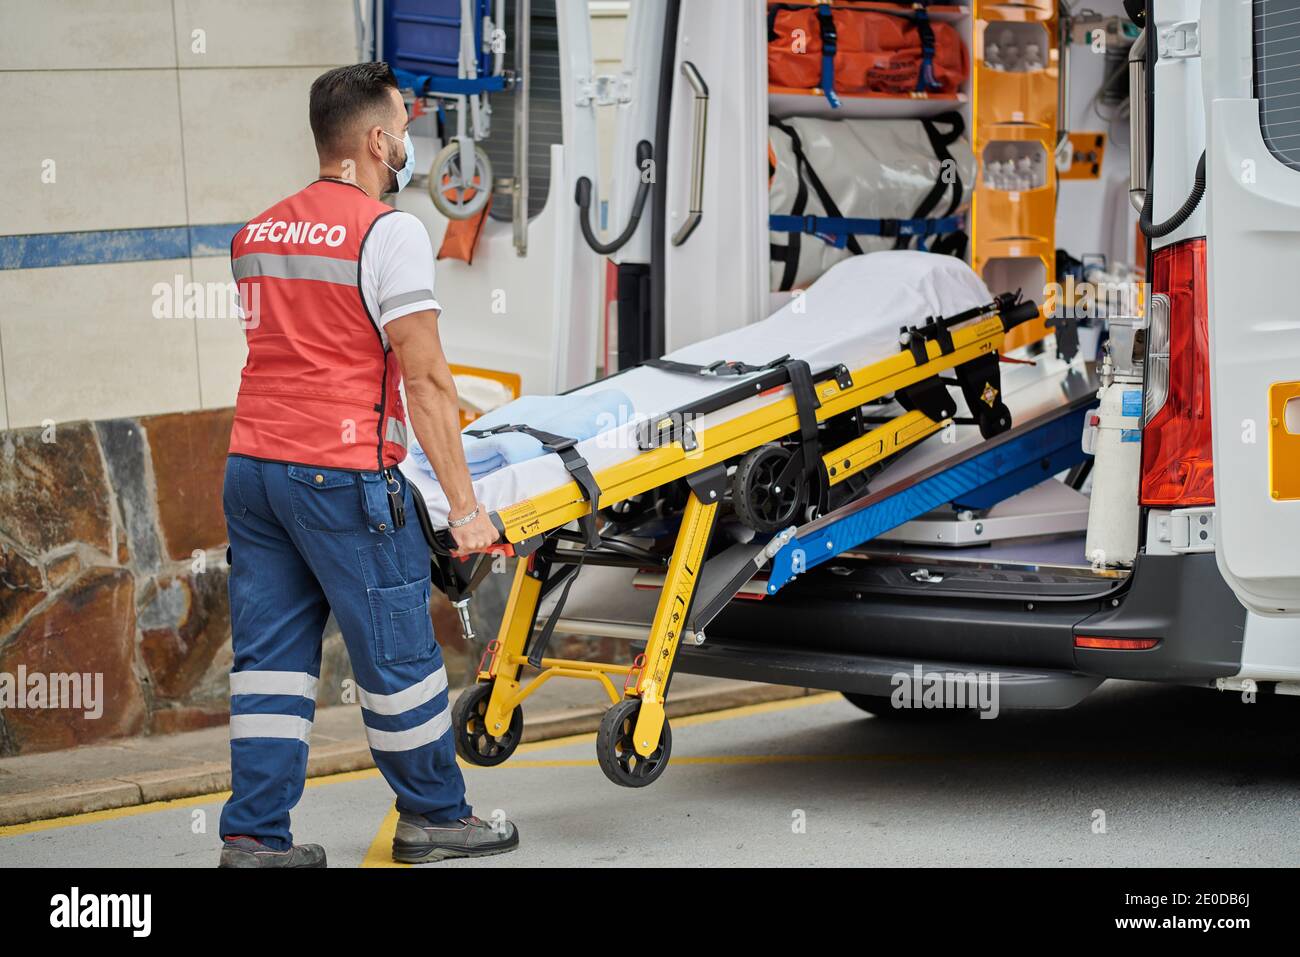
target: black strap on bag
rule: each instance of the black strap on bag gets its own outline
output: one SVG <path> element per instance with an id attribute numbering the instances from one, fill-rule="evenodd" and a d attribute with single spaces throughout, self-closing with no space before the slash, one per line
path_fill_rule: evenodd
<path id="1" fill-rule="evenodd" d="M 786 245 L 770 244 L 770 260 L 784 263 L 783 272 L 778 289 L 784 292 L 792 289 L 796 277 L 802 244 L 802 235 L 798 233 L 790 233 Z M 806 208 L 808 191 L 803 172 L 803 158 L 802 145 L 796 132 L 790 127 L 777 121 L 769 123 L 789 136 L 796 159 L 796 194 L 792 207 L 792 215 L 803 215 Z"/>
<path id="2" fill-rule="evenodd" d="M 934 183 L 912 214 L 912 221 L 952 217 L 961 206 L 966 191 L 950 148 L 965 133 L 965 123 L 960 113 L 953 111 L 930 118 L 920 119 L 938 162 L 938 174 Z M 797 190 L 789 216 L 800 217 L 805 216 L 809 184 L 821 202 L 827 218 L 845 218 L 805 154 L 798 134 L 794 128 L 776 119 L 769 124 L 788 136 L 795 159 Z M 797 274 L 802 242 L 801 233 L 792 232 L 786 245 L 770 244 L 770 259 L 784 264 L 779 287 L 780 292 L 792 290 Z M 928 248 L 930 252 L 964 257 L 968 244 L 968 235 L 964 230 L 958 229 L 937 237 Z M 853 234 L 846 236 L 845 248 L 855 255 L 863 254 L 863 249 Z M 894 249 L 906 249 L 913 240 L 913 235 L 900 234 L 895 238 Z M 938 217 L 931 216 L 946 194 L 950 194 L 947 209 Z M 948 163 L 952 164 L 954 179 L 951 184 L 944 181 L 944 174 Z M 926 249 L 924 234 L 914 237 L 920 249 Z"/>
<path id="3" fill-rule="evenodd" d="M 600 497 L 600 489 L 585 459 L 575 450 L 578 440 L 538 430 L 526 425 L 510 424 L 483 430 L 465 430 L 463 434 L 476 438 L 484 438 L 501 433 L 515 432 L 527 435 L 539 441 L 545 451 L 558 455 L 569 473 L 578 485 L 584 498 L 590 505 L 590 511 L 579 519 L 589 548 L 599 547 L 601 540 L 595 519 Z"/>
<path id="4" fill-rule="evenodd" d="M 804 153 L 801 140 L 794 128 L 778 120 L 771 120 L 769 124 L 789 136 L 796 164 L 797 191 L 790 215 L 803 216 L 806 208 L 808 196 L 808 184 L 815 191 L 827 217 L 845 218 L 827 189 Z M 788 244 L 784 246 L 771 244 L 770 254 L 772 260 L 784 262 L 784 269 L 779 288 L 783 292 L 792 289 L 796 278 L 801 247 L 801 233 L 791 233 Z M 853 255 L 861 255 L 864 250 L 853 235 L 847 235 L 845 246 Z"/>
<path id="5" fill-rule="evenodd" d="M 944 181 L 944 169 L 951 162 L 954 173 L 950 199 L 944 217 L 953 215 L 960 206 L 964 195 L 964 188 L 956 162 L 948 147 L 959 141 L 965 130 L 964 118 L 959 112 L 953 111 L 932 117 L 920 119 L 939 165 L 939 172 L 934 184 L 913 213 L 913 218 L 920 219 L 929 217 L 949 190 L 949 184 Z M 941 237 L 932 244 L 929 251 L 939 253 L 941 244 L 944 252 L 951 252 L 955 247 L 954 236 L 960 235 L 960 251 L 951 254 L 964 256 L 967 240 L 966 232 L 959 230 Z M 912 237 L 900 236 L 895 243 L 895 249 L 906 249 Z M 924 237 L 918 237 L 918 243 L 923 247 Z"/>

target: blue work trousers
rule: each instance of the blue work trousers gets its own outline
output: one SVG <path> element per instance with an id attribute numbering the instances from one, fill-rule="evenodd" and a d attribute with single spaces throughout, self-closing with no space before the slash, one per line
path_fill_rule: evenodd
<path id="1" fill-rule="evenodd" d="M 430 557 L 414 511 L 411 486 L 395 467 L 392 488 L 403 497 L 407 522 L 395 528 L 385 474 L 283 464 L 234 455 L 228 457 L 223 495 L 231 558 L 229 589 L 233 650 L 231 681 L 231 744 L 232 794 L 221 813 L 221 836 L 248 835 L 281 850 L 291 845 L 290 812 L 302 796 L 321 660 L 323 630 L 331 610 L 344 637 L 356 686 L 347 690 L 360 705 L 368 741 L 379 770 L 397 795 L 397 807 L 442 822 L 472 814 L 455 756 L 445 668 L 430 620 Z"/>

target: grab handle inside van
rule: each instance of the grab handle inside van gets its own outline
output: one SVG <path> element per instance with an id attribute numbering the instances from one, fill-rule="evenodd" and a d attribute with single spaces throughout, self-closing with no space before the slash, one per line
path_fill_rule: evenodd
<path id="1" fill-rule="evenodd" d="M 693 147 L 691 169 L 690 207 L 687 218 L 672 238 L 673 246 L 682 246 L 702 220 L 704 163 L 707 134 L 707 118 L 709 95 L 708 88 L 698 70 L 691 61 L 682 61 L 681 71 L 694 90 L 693 131 Z"/>

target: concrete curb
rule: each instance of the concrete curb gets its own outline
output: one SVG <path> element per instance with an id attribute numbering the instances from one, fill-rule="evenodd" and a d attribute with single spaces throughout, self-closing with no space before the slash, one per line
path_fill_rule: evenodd
<path id="1" fill-rule="evenodd" d="M 21 793 L 0 798 L 0 826 L 9 826 L 67 816 L 218 793 L 230 789 L 230 767 L 224 763 L 203 763 L 180 768 L 144 772 Z M 821 693 L 812 689 L 761 685 L 722 691 L 707 688 L 685 692 L 671 698 L 666 711 L 671 718 Z M 526 716 L 523 743 L 593 732 L 598 728 L 605 707 L 592 707 Z M 307 772 L 309 778 L 374 768 L 373 759 L 364 738 L 312 747 Z"/>

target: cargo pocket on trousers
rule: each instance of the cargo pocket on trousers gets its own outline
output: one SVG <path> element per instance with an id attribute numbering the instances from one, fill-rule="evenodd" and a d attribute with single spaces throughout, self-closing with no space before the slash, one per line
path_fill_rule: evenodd
<path id="1" fill-rule="evenodd" d="M 375 662 L 380 665 L 391 665 L 430 659 L 434 654 L 434 639 L 429 607 L 431 580 L 426 578 L 409 584 L 367 590 L 373 629 Z"/>

